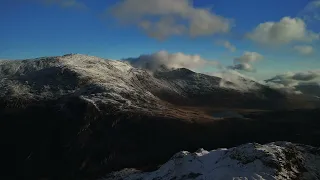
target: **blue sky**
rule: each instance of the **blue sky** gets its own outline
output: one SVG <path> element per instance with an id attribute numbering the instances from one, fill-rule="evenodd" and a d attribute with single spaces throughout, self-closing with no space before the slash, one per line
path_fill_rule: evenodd
<path id="1" fill-rule="evenodd" d="M 118 59 L 130 57 L 136 57 L 142 54 L 150 54 L 162 50 L 172 53 L 181 52 L 185 54 L 197 54 L 208 61 L 218 61 L 225 66 L 233 66 L 235 58 L 243 56 L 245 52 L 256 52 L 263 56 L 263 59 L 256 62 L 243 61 L 237 63 L 247 63 L 257 69 L 257 73 L 245 72 L 260 79 L 282 72 L 291 71 L 303 71 L 315 69 L 320 69 L 319 39 L 320 23 L 316 23 L 317 19 L 309 20 L 303 18 L 316 15 L 320 10 L 314 7 L 305 12 L 306 8 L 316 1 L 300 0 L 244 0 L 240 1 L 234 0 L 196 0 L 190 6 L 196 16 L 200 9 L 223 18 L 232 19 L 229 29 L 225 32 L 214 32 L 224 30 L 213 28 L 211 34 L 202 34 L 192 37 L 188 33 L 170 34 L 161 40 L 147 35 L 149 30 L 142 30 L 133 19 L 130 23 L 120 24 L 122 19 L 107 11 L 108 8 L 114 8 L 115 3 L 122 4 L 122 8 L 116 9 L 120 17 L 129 16 L 133 13 L 139 14 L 139 7 L 134 7 L 131 13 L 125 12 L 125 2 L 116 0 L 99 1 L 95 0 L 51 0 L 51 4 L 46 0 L 0 0 L 0 59 L 23 59 L 43 56 L 62 55 L 68 53 L 75 53 L 86 54 L 113 59 Z M 260 32 L 256 31 L 255 36 L 253 31 L 261 24 L 267 22 L 279 23 L 283 17 L 300 18 L 306 25 L 305 32 L 312 32 L 311 36 L 291 40 L 296 34 L 281 39 L 270 42 L 259 40 Z M 237 49 L 233 52 L 224 47 L 223 42 L 227 41 Z M 172 15 L 161 12 L 155 15 L 167 17 Z M 312 47 L 312 52 L 304 48 L 298 48 L 302 46 Z M 182 25 L 188 24 L 189 19 L 183 19 Z M 63 5 L 63 1 L 73 3 L 70 5 Z M 272 40 L 271 34 L 262 34 Z M 169 8 L 163 8 L 159 10 L 172 10 Z M 146 15 L 154 12 L 147 11 Z M 250 38 L 247 33 L 253 34 Z M 141 0 L 135 2 L 143 2 Z"/>

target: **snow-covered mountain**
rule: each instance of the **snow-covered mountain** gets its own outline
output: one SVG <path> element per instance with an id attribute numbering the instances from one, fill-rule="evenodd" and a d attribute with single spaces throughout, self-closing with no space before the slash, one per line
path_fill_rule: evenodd
<path id="1" fill-rule="evenodd" d="M 110 103 L 123 109 L 139 108 L 142 110 L 150 109 L 151 107 L 162 108 L 163 101 L 175 104 L 192 106 L 231 107 L 241 107 L 270 108 L 292 106 L 287 102 L 287 96 L 260 84 L 243 78 L 243 83 L 241 87 L 217 77 L 197 73 L 183 68 L 171 70 L 165 68 L 161 70 L 151 73 L 143 69 L 135 68 L 126 62 L 111 60 L 107 60 L 91 56 L 75 54 L 69 54 L 62 56 L 41 58 L 28 60 L 0 61 L 0 97 L 14 97 L 31 99 L 35 100 L 44 99 L 54 99 L 67 96 L 79 96 L 93 102 Z M 294 101 L 289 102 L 294 105 Z M 223 80 L 223 86 L 220 85 Z M 247 85 L 247 88 L 242 88 Z"/>
<path id="2" fill-rule="evenodd" d="M 40 100 L 43 99 L 56 99 L 65 96 L 79 96 L 92 102 L 99 101 L 103 101 L 103 103 L 109 103 L 124 108 L 128 106 L 136 107 L 139 102 L 139 107 L 144 105 L 141 102 L 148 101 L 148 108 L 158 99 L 149 92 L 143 90 L 134 84 L 134 78 L 135 74 L 142 74 L 144 71 L 132 68 L 130 65 L 120 61 L 106 60 L 100 58 L 88 56 L 71 54 L 60 57 L 51 57 L 28 60 L 4 61 L 0 62 L 0 77 L 1 79 L 0 90 L 1 88 L 0 97 L 15 97 Z"/>
<path id="3" fill-rule="evenodd" d="M 316 148 L 309 146 L 289 143 L 287 142 L 276 142 L 263 145 L 255 143 L 250 143 L 228 149 L 220 149 L 209 151 L 201 149 L 193 153 L 186 151 L 182 151 L 176 154 L 168 161 L 157 170 L 152 172 L 143 172 L 133 169 L 126 169 L 108 174 L 103 180 L 169 180 L 178 179 L 185 180 L 189 179 L 200 180 L 224 180 L 228 179 L 239 180 L 283 180 L 296 179 L 303 180 L 320 179 L 320 148 Z"/>
<path id="4" fill-rule="evenodd" d="M 207 149 L 214 149 L 222 147 L 229 147 L 250 142 L 265 143 L 282 140 L 308 144 L 316 146 L 320 145 L 319 130 L 320 110 L 309 109 L 317 107 L 317 103 L 300 95 L 288 95 L 242 77 L 243 84 L 239 87 L 236 83 L 213 76 L 197 73 L 184 68 L 176 69 L 161 68 L 152 72 L 134 67 L 129 63 L 76 54 L 21 60 L 0 60 L 0 143 L 3 152 L 0 157 L 3 168 L 0 173 L 0 179 L 10 179 L 21 176 L 25 179 L 96 179 L 112 171 L 118 171 L 124 168 L 137 168 L 145 170 L 153 169 L 168 160 L 173 154 L 182 150 L 194 151 L 200 147 Z M 287 110 L 301 107 L 301 110 Z M 276 109 L 286 109 L 282 111 L 271 111 Z"/>

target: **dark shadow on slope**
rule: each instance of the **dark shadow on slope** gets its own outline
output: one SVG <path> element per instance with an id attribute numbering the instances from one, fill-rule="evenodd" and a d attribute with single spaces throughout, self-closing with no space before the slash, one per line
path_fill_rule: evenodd
<path id="1" fill-rule="evenodd" d="M 0 115 L 1 145 L 2 149 L 1 158 L 2 168 L 1 177 L 7 178 L 15 176 L 24 177 L 24 179 L 37 179 L 45 177 L 51 179 L 94 179 L 113 170 L 117 170 L 127 167 L 134 167 L 146 170 L 150 170 L 165 162 L 175 153 L 182 150 L 194 151 L 201 147 L 209 150 L 224 147 L 231 147 L 249 142 L 265 143 L 279 140 L 288 141 L 316 146 L 320 146 L 320 110 L 300 110 L 245 114 L 246 119 L 231 119 L 219 120 L 208 123 L 202 123 L 196 120 L 192 123 L 181 119 L 164 117 L 164 115 L 151 116 L 132 112 L 123 113 L 111 106 L 99 104 L 99 110 L 89 102 L 83 100 L 76 97 L 71 97 L 52 101 L 32 102 L 22 101 L 14 106 L 3 99 L 0 103 Z"/>

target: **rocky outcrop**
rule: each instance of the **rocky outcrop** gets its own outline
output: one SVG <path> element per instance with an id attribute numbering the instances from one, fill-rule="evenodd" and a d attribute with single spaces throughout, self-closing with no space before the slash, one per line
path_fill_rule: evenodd
<path id="1" fill-rule="evenodd" d="M 134 169 L 126 169 L 108 174 L 103 180 L 145 180 L 149 179 L 166 180 L 183 180 L 192 179 L 196 180 L 211 179 L 217 180 L 234 179 L 238 180 L 242 179 L 251 180 L 257 179 L 278 180 L 296 179 L 303 180 L 320 179 L 320 149 L 309 146 L 302 145 L 285 142 L 276 142 L 263 145 L 255 143 L 251 143 L 228 149 L 219 149 L 211 151 L 200 149 L 194 153 L 190 153 L 186 151 L 182 151 L 176 154 L 167 162 L 161 166 L 158 170 L 150 172 L 144 172 Z"/>

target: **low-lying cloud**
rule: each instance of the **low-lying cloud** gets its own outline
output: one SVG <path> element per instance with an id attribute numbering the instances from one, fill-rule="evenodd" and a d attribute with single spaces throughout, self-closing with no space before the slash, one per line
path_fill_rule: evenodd
<path id="1" fill-rule="evenodd" d="M 219 72 L 207 73 L 205 73 L 205 74 L 218 77 L 221 78 L 219 85 L 222 88 L 234 89 L 245 92 L 246 91 L 254 90 L 259 88 L 256 83 L 260 83 L 260 84 L 262 83 L 253 78 L 242 74 L 237 71 L 229 69 L 227 69 Z"/>
<path id="2" fill-rule="evenodd" d="M 158 69 L 163 65 L 164 65 L 168 68 L 185 68 L 190 69 L 195 71 L 208 66 L 217 67 L 220 65 L 217 61 L 212 61 L 206 60 L 202 58 L 198 55 L 189 55 L 178 52 L 179 53 L 169 53 L 165 51 L 160 51 L 155 53 L 151 54 L 140 55 L 140 56 L 136 58 L 132 58 L 124 59 L 124 60 L 129 62 L 134 66 L 140 68 L 148 69 L 149 70 L 154 71 Z"/>
<path id="3" fill-rule="evenodd" d="M 251 77 L 242 74 L 234 70 L 223 67 L 219 62 L 207 60 L 202 58 L 198 55 L 189 55 L 178 52 L 179 53 L 169 53 L 165 51 L 161 51 L 151 54 L 140 55 L 139 57 L 135 58 L 128 58 L 123 60 L 128 62 L 134 67 L 146 69 L 152 72 L 157 70 L 163 67 L 163 64 L 167 68 L 171 69 L 182 68 L 186 68 L 194 71 L 213 76 L 220 77 L 221 79 L 219 86 L 223 88 L 227 88 L 236 89 L 242 91 L 247 91 L 257 89 L 256 82 L 259 82 Z M 204 72 L 205 68 L 211 67 L 217 68 L 218 72 Z M 232 84 L 229 83 L 232 82 Z"/>
<path id="4" fill-rule="evenodd" d="M 244 92 L 258 89 L 262 86 L 257 86 L 258 83 L 280 91 L 284 93 L 296 94 L 300 94 L 302 93 L 299 88 L 301 84 L 312 83 L 316 83 L 320 82 L 320 70 L 316 70 L 303 72 L 289 72 L 277 75 L 265 81 L 259 81 L 252 77 L 245 75 L 237 70 L 252 71 L 253 66 L 245 67 L 240 67 L 246 64 L 253 63 L 263 59 L 263 56 L 255 52 L 246 52 L 240 57 L 234 59 L 234 62 L 239 63 L 232 66 L 225 67 L 216 61 L 210 61 L 202 58 L 198 55 L 188 55 L 180 52 L 176 53 L 170 53 L 166 51 L 160 51 L 152 54 L 145 54 L 135 58 L 123 59 L 135 67 L 142 68 L 153 72 L 164 66 L 169 69 L 186 68 L 198 72 L 202 72 L 205 74 L 222 78 L 221 79 L 219 85 L 222 88 L 236 89 Z M 217 72 L 204 72 L 205 68 L 210 66 L 216 68 Z"/>
<path id="5" fill-rule="evenodd" d="M 246 63 L 240 63 L 242 64 L 237 64 L 230 66 L 228 66 L 229 69 L 236 70 L 251 72 L 255 72 L 256 71 L 250 64 Z"/>
<path id="6" fill-rule="evenodd" d="M 272 45 L 279 45 L 288 44 L 292 42 L 309 42 L 320 39 L 319 38 L 319 34 L 315 33 L 310 30 L 307 29 L 307 26 L 303 19 L 298 18 L 284 17 L 278 22 L 267 22 L 259 24 L 254 30 L 246 35 L 249 39 L 253 41 L 261 44 Z"/>
<path id="7" fill-rule="evenodd" d="M 296 73 L 290 72 L 284 74 L 278 75 L 270 79 L 266 80 L 266 82 L 274 82 L 282 84 L 288 84 L 282 82 L 299 81 L 310 81 L 320 77 L 320 71 L 318 70 L 313 70 L 315 71 L 299 72 Z"/>
<path id="8" fill-rule="evenodd" d="M 300 72 L 292 73 L 294 72 L 288 72 L 284 74 L 277 75 L 274 77 L 270 79 L 266 80 L 267 85 L 274 88 L 284 90 L 282 91 L 292 92 L 300 94 L 302 93 L 296 90 L 301 84 L 314 83 L 319 83 L 316 81 L 320 81 L 320 70 L 312 70 L 314 71 Z"/>
<path id="9" fill-rule="evenodd" d="M 191 0 L 124 0 L 107 10 L 121 22 L 138 26 L 150 36 L 159 39 L 163 39 L 173 35 L 188 35 L 192 37 L 210 35 L 228 32 L 232 26 L 232 20 L 218 15 L 205 8 L 194 7 Z"/>
<path id="10" fill-rule="evenodd" d="M 293 80 L 304 81 L 309 81 L 317 78 L 320 77 L 320 71 L 310 71 L 306 72 L 300 72 L 293 75 L 292 78 Z"/>
<path id="11" fill-rule="evenodd" d="M 265 80 L 266 83 L 276 84 L 280 84 L 281 86 L 292 87 L 298 84 L 297 83 L 292 77 L 294 76 L 294 73 L 290 72 L 288 72 L 286 73 L 277 75 L 269 79 Z"/>

